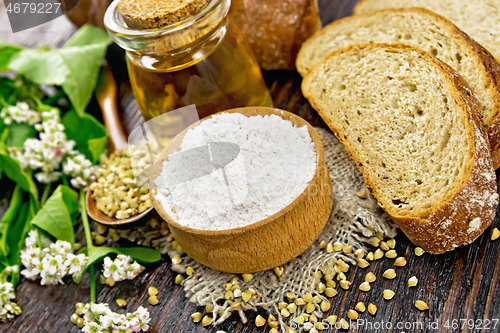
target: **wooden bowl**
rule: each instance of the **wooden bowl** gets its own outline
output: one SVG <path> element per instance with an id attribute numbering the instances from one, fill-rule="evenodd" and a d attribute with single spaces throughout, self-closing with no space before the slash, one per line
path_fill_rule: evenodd
<path id="1" fill-rule="evenodd" d="M 227 113 L 240 113 L 246 116 L 265 115 L 274 114 L 301 127 L 306 125 L 314 143 L 317 155 L 317 165 L 315 175 L 305 190 L 289 205 L 277 213 L 262 220 L 246 226 L 227 230 L 207 230 L 195 229 L 181 225 L 172 219 L 163 209 L 160 203 L 155 198 L 157 191 L 154 180 L 161 172 L 163 162 L 168 156 L 177 151 L 187 130 L 199 124 L 194 124 L 178 134 L 170 144 L 163 150 L 154 166 L 150 182 L 151 196 L 155 208 L 161 217 L 168 223 L 170 230 L 181 247 L 194 259 L 207 266 L 220 271 L 234 273 L 252 273 L 267 270 L 284 264 L 301 254 L 314 242 L 326 225 L 333 205 L 333 195 L 332 184 L 329 173 L 324 161 L 324 155 L 322 143 L 317 133 L 310 124 L 300 117 L 289 112 L 273 108 L 257 107 L 248 107 L 223 111 Z"/>

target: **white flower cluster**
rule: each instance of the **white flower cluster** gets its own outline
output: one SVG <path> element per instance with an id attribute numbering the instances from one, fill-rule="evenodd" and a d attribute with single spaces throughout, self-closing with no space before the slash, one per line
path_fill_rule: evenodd
<path id="1" fill-rule="evenodd" d="M 148 310 L 141 306 L 133 313 L 129 313 L 125 315 L 112 312 L 107 304 L 87 304 L 84 310 L 84 322 L 85 326 L 81 329 L 84 333 L 109 333 L 120 332 L 118 333 L 146 332 L 149 328 L 150 316 Z"/>
<path id="2" fill-rule="evenodd" d="M 6 282 L 4 283 L 0 283 L 0 322 L 5 322 L 12 319 L 17 315 L 20 315 L 22 312 L 21 308 L 17 304 L 11 301 L 16 297 L 12 283 Z"/>
<path id="3" fill-rule="evenodd" d="M 73 187 L 78 188 L 87 186 L 89 179 L 96 169 L 88 159 L 77 150 L 73 150 L 76 144 L 74 140 L 68 140 L 64 131 L 65 127 L 61 122 L 58 111 L 54 109 L 44 112 L 37 112 L 30 109 L 28 104 L 24 102 L 19 102 L 14 106 L 10 106 L 4 107 L 0 113 L 0 116 L 3 120 L 4 124 L 9 125 L 14 121 L 18 123 L 27 123 L 33 126 L 39 132 L 39 138 L 31 138 L 26 141 L 21 149 L 14 148 L 10 148 L 11 156 L 19 161 L 23 169 L 29 168 L 33 170 L 41 170 L 34 175 L 37 180 L 41 183 L 48 183 L 56 181 L 64 174 L 72 177 L 71 182 Z"/>
<path id="4" fill-rule="evenodd" d="M 103 269 L 103 273 L 104 277 L 108 278 L 112 278 L 116 282 L 127 280 L 132 280 L 144 270 L 144 267 L 139 264 L 135 261 L 129 256 L 123 255 L 118 255 L 114 261 L 107 256 L 104 260 Z"/>
<path id="5" fill-rule="evenodd" d="M 5 125 L 10 125 L 14 121 L 17 123 L 27 123 L 32 126 L 39 123 L 41 119 L 40 113 L 35 111 L 31 110 L 28 103 L 24 102 L 19 102 L 14 106 L 8 106 L 3 108 L 0 112 L 0 118 L 1 116 Z"/>
<path id="6" fill-rule="evenodd" d="M 62 279 L 70 274 L 75 282 L 79 282 L 82 276 L 83 268 L 87 263 L 88 259 L 85 254 L 75 255 L 69 242 L 59 240 L 46 246 L 45 245 L 48 239 L 42 235 L 42 249 L 38 247 L 38 230 L 32 229 L 26 239 L 26 247 L 21 252 L 21 262 L 26 268 L 20 272 L 28 279 L 33 281 L 41 278 L 41 285 L 45 285 L 64 284 Z"/>

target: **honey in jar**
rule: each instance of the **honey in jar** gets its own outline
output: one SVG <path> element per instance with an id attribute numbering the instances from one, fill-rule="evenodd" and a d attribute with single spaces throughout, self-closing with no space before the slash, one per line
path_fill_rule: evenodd
<path id="1" fill-rule="evenodd" d="M 200 119 L 216 112 L 243 106 L 272 106 L 272 101 L 256 59 L 237 28 L 227 15 L 231 0 L 116 0 L 108 9 L 105 16 L 105 24 L 115 41 L 126 50 L 126 57 L 131 86 L 139 107 L 146 121 L 175 109 L 189 105 L 195 105 Z M 167 117 L 169 124 L 164 124 L 163 129 L 170 127 L 175 134 L 187 124 L 174 124 L 175 120 Z"/>

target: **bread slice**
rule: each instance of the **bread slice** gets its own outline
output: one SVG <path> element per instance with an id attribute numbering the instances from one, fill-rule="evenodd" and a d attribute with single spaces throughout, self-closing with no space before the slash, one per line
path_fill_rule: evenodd
<path id="1" fill-rule="evenodd" d="M 500 65 L 489 52 L 456 27 L 451 21 L 426 9 L 417 8 L 395 9 L 382 10 L 348 17 L 334 22 L 324 28 L 311 37 L 302 47 L 297 57 L 297 68 L 300 74 L 304 76 L 308 70 L 318 64 L 331 52 L 352 44 L 379 43 L 392 43 L 399 42 L 428 51 L 452 67 L 464 78 L 475 93 L 481 103 L 480 112 L 481 118 L 489 127 L 490 142 L 494 158 L 494 169 L 498 168 L 500 164 L 500 106 Z"/>
<path id="2" fill-rule="evenodd" d="M 426 8 L 446 17 L 455 23 L 461 29 L 491 52 L 499 62 L 500 60 L 500 19 L 500 1 L 496 0 L 362 0 L 354 7 L 354 13 L 359 14 L 381 9 L 394 8 L 420 7 Z"/>
<path id="3" fill-rule="evenodd" d="M 432 253 L 441 253 L 472 242 L 490 225 L 494 218 L 498 199 L 494 172 L 484 131 L 484 126 L 477 115 L 478 101 L 465 82 L 454 70 L 425 51 L 400 44 L 367 44 L 350 46 L 332 53 L 320 64 L 308 72 L 302 83 L 302 90 L 305 96 L 343 144 L 362 172 L 366 184 L 380 205 L 403 231 L 413 243 Z"/>
<path id="4" fill-rule="evenodd" d="M 253 51 L 262 69 L 269 70 L 295 69 L 295 60 L 299 49 L 303 42 L 321 28 L 321 24 L 316 0 L 232 0 L 229 15 L 240 29 L 246 41 Z"/>

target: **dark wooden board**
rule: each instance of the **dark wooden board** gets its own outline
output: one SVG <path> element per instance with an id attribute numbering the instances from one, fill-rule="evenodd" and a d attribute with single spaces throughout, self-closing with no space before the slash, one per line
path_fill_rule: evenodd
<path id="1" fill-rule="evenodd" d="M 372 263 L 369 269 L 352 269 L 349 277 L 354 287 L 360 284 L 368 270 L 376 273 L 378 281 L 372 285 L 370 293 L 361 293 L 355 288 L 345 292 L 340 289 L 340 294 L 333 298 L 330 313 L 347 319 L 347 311 L 360 301 L 377 304 L 378 310 L 375 318 L 366 312 L 359 317 L 365 320 L 364 325 L 348 330 L 355 332 L 500 332 L 500 323 L 487 329 L 452 328 L 453 321 L 472 319 L 478 322 L 488 319 L 500 319 L 499 263 L 500 255 L 499 249 L 500 241 L 490 242 L 489 230 L 473 244 L 439 256 L 425 255 L 417 258 L 413 253 L 414 247 L 401 232 L 397 238 L 397 252 L 409 259 L 406 268 L 397 268 L 398 276 L 393 280 L 382 279 L 382 272 L 391 267 L 392 261 L 382 260 Z M 115 298 L 126 298 L 129 303 L 124 310 L 132 311 L 141 305 L 149 308 L 152 318 L 153 332 L 215 332 L 220 329 L 229 332 L 267 332 L 269 328 L 256 328 L 254 324 L 256 313 L 248 313 L 249 322 L 243 325 L 235 315 L 220 327 L 207 329 L 198 324 L 194 324 L 189 318 L 192 312 L 204 310 L 189 302 L 180 286 L 175 285 L 169 259 L 165 258 L 160 265 L 150 265 L 135 281 L 118 283 L 112 288 L 98 284 L 98 302 L 109 302 L 116 311 Z M 43 286 L 23 280 L 17 288 L 18 302 L 25 312 L 10 324 L 0 324 L 0 332 L 79 332 L 69 321 L 76 302 L 89 300 L 88 276 L 78 285 L 69 281 L 66 286 Z M 300 91 L 301 78 L 295 71 L 282 72 L 266 72 L 265 78 L 272 94 L 275 106 L 298 114 L 316 126 L 325 127 L 323 122 L 303 97 Z M 59 47 L 74 30 L 64 18 L 60 18 L 39 29 L 35 28 L 25 33 L 13 34 L 8 32 L 4 8 L 0 7 L 0 39 L 33 47 L 46 43 Z M 129 88 L 122 53 L 114 47 L 107 53 L 120 87 L 124 126 L 130 131 L 143 121 Z M 324 24 L 351 14 L 356 0 L 319 0 L 320 14 Z M 147 289 L 151 285 L 159 288 L 160 304 L 154 307 L 147 305 Z M 416 299 L 427 301 L 430 311 L 420 312 L 413 306 Z M 396 290 L 396 296 L 390 301 L 385 301 L 382 296 L 383 289 Z M 409 289 L 406 280 L 414 274 L 419 278 L 418 287 Z M 78 229 L 77 238 L 83 239 L 82 231 Z M 387 322 L 392 322 L 392 328 L 387 328 Z M 494 224 L 500 225 L 498 215 Z"/>

